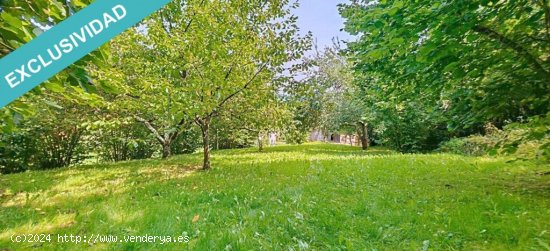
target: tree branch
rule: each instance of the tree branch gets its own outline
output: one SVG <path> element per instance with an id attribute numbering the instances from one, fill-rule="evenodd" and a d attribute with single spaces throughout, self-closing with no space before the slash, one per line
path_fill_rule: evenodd
<path id="1" fill-rule="evenodd" d="M 210 116 L 212 116 L 217 113 L 218 110 L 227 102 L 235 96 L 237 95 L 248 88 L 249 86 L 257 77 L 267 66 L 268 63 L 265 63 L 243 87 L 229 95 L 219 103 L 216 107 L 209 115 Z"/>
<path id="2" fill-rule="evenodd" d="M 489 28 L 479 25 L 477 25 L 472 28 L 476 32 L 486 36 L 501 43 L 507 47 L 515 51 L 518 55 L 522 57 L 538 72 L 543 74 L 545 78 L 550 78 L 550 73 L 541 65 L 536 56 L 532 55 L 529 51 L 522 46 L 516 42 L 493 30 Z"/>
<path id="3" fill-rule="evenodd" d="M 141 99 L 141 97 L 139 96 L 128 93 L 125 93 L 125 96 L 129 97 L 133 99 Z"/>
<path id="4" fill-rule="evenodd" d="M 169 140 L 172 141 L 176 139 L 179 135 L 181 132 L 181 128 L 185 125 L 189 124 L 189 121 L 185 120 L 185 115 L 176 126 L 176 132 L 175 132 L 170 136 Z"/>
<path id="5" fill-rule="evenodd" d="M 164 30 L 169 37 L 172 37 L 171 31 L 170 31 L 167 26 L 166 28 L 165 22 L 169 22 L 167 23 L 170 24 L 170 28 L 172 28 L 171 21 L 170 21 L 167 19 L 165 17 L 162 11 L 160 13 L 161 21 L 161 25 Z"/>
<path id="6" fill-rule="evenodd" d="M 160 135 L 158 131 L 154 128 L 150 122 L 151 121 L 149 121 L 138 116 L 134 116 L 134 118 L 138 121 L 143 123 L 154 135 L 158 141 L 162 144 L 166 143 L 165 142 L 164 138 Z"/>
<path id="7" fill-rule="evenodd" d="M 232 65 L 226 74 L 224 78 L 224 81 L 227 81 L 229 78 L 233 70 L 234 65 Z"/>
<path id="8" fill-rule="evenodd" d="M 184 32 L 187 32 L 190 28 L 190 27 L 193 22 L 196 15 L 196 10 L 192 15 L 190 20 L 187 24 L 184 30 Z M 201 7 L 202 7 L 205 1 L 206 0 L 202 0 L 200 4 L 198 5 Z"/>

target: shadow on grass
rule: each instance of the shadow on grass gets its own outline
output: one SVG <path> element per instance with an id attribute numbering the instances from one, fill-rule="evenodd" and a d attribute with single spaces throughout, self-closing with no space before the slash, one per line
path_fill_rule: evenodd
<path id="1" fill-rule="evenodd" d="M 355 214 L 354 208 L 368 216 L 380 215 L 380 225 L 373 227 L 374 231 L 389 224 L 400 224 L 398 215 L 404 211 L 393 208 L 394 201 L 400 201 L 399 207 L 409 208 L 411 215 L 403 215 L 404 223 L 411 217 L 422 220 L 417 210 L 435 211 L 456 205 L 455 197 L 461 198 L 478 213 L 486 213 L 485 207 L 495 209 L 488 201 L 496 199 L 502 204 L 533 209 L 527 217 L 547 204 L 550 184 L 549 176 L 537 176 L 531 171 L 524 171 L 500 161 L 448 155 L 400 155 L 384 149 L 374 148 L 366 152 L 357 147 L 338 145 L 309 144 L 302 146 L 270 146 L 260 153 L 254 148 L 213 152 L 213 164 L 215 169 L 211 172 L 196 172 L 200 168 L 201 154 L 176 156 L 167 160 L 149 160 L 87 166 L 5 176 L 1 176 L 0 215 L 0 251 L 7 242 L 7 235 L 26 233 L 97 233 L 131 234 L 180 233 L 182 229 L 194 235 L 199 229 L 204 232 L 201 240 L 204 244 L 230 242 L 216 234 L 231 229 L 232 237 L 243 231 L 246 237 L 255 236 L 259 226 L 282 241 L 290 240 L 292 236 L 284 235 L 295 231 L 301 233 L 311 228 L 317 233 L 333 227 L 346 232 L 354 222 L 365 220 L 349 233 L 356 236 L 358 243 L 366 242 L 361 232 L 365 225 L 378 223 Z M 361 167 L 364 160 L 374 167 L 365 172 Z M 342 218 L 321 217 L 326 213 L 342 214 Z M 330 243 L 334 235 L 330 234 L 319 242 Z M 126 249 L 140 249 L 136 244 L 125 244 Z M 197 224 L 192 221 L 195 215 L 201 215 Z M 313 218 L 326 221 L 315 225 Z M 444 222 L 433 228 L 447 227 Z M 519 170 L 511 176 L 507 174 L 511 170 Z M 341 163 L 349 164 L 350 168 L 342 168 Z M 417 238 L 403 234 L 403 239 Z M 514 214 L 504 220 L 516 219 Z M 292 226 L 288 221 L 300 222 Z M 261 218 L 265 210 L 268 217 Z M 370 203 L 371 207 L 365 207 L 365 203 Z M 511 226 L 517 221 L 509 221 Z"/>
<path id="2" fill-rule="evenodd" d="M 14 232 L 23 233 L 28 230 L 49 230 L 56 228 L 56 224 L 61 226 L 72 225 L 67 222 L 73 219 L 67 219 L 68 215 L 83 211 L 83 206 L 114 198 L 143 189 L 150 185 L 161 185 L 172 180 L 181 180 L 194 174 L 198 168 L 196 164 L 178 165 L 133 165 L 129 162 L 126 166 L 114 163 L 110 168 L 95 168 L 89 167 L 60 169 L 55 171 L 25 173 L 2 178 L 9 181 L 0 185 L 0 215 L 10 220 L 0 221 L 0 240 Z M 56 215 L 53 219 L 50 215 Z M 88 211 L 93 211 L 93 207 Z"/>

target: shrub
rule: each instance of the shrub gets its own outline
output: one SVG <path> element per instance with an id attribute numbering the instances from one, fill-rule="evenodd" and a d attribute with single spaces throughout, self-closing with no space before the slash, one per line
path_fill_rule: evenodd
<path id="1" fill-rule="evenodd" d="M 449 133 L 445 123 L 441 122 L 442 118 L 428 114 L 418 108 L 421 104 L 412 102 L 399 108 L 392 107 L 387 109 L 383 112 L 377 114 L 378 118 L 375 122 L 375 132 L 379 138 L 379 143 L 398 151 L 408 153 L 415 153 L 432 151 L 438 148 L 441 142 L 449 140 Z"/>
<path id="2" fill-rule="evenodd" d="M 5 134 L 0 135 L 0 141 L 2 144 L 0 147 L 0 174 L 4 174 L 20 172 L 30 169 L 35 162 L 33 160 L 35 150 L 30 149 L 36 149 L 35 142 L 32 137 L 23 131 L 19 131 L 15 133 Z"/>
<path id="3" fill-rule="evenodd" d="M 444 152 L 466 155 L 471 156 L 480 156 L 488 154 L 497 144 L 497 140 L 493 135 L 493 137 L 477 135 L 473 135 L 465 138 L 454 138 L 448 141 L 441 144 L 439 151 Z"/>
<path id="4" fill-rule="evenodd" d="M 171 149 L 172 154 L 176 155 L 179 154 L 187 154 L 194 153 L 198 148 L 202 146 L 201 137 L 198 128 L 194 127 L 184 131 L 183 130 L 172 144 Z"/>
<path id="5" fill-rule="evenodd" d="M 128 119 L 124 120 L 114 119 L 110 121 L 97 121 L 87 126 L 93 130 L 93 135 L 89 141 L 101 159 L 107 161 L 112 161 L 116 162 L 137 159 L 145 159 L 149 158 L 157 151 L 159 147 L 155 140 L 144 127 Z"/>
<path id="6" fill-rule="evenodd" d="M 545 162 L 550 162 L 550 115 L 544 116 L 536 116 L 523 123 L 513 123 L 505 126 L 503 130 L 498 130 L 494 128 L 486 128 L 487 135 L 474 135 L 463 138 L 455 138 L 441 144 L 439 151 L 448 152 L 466 155 L 478 156 L 487 154 L 492 155 L 512 156 L 517 159 L 532 160 L 537 160 Z"/>
<path id="7" fill-rule="evenodd" d="M 75 107 L 69 107 L 66 109 L 46 109 L 41 111 L 35 116 L 26 120 L 20 120 L 17 125 L 19 129 L 9 134 L 4 134 L 0 136 L 1 147 L 0 148 L 0 173 L 7 173 L 20 172 L 28 170 L 38 170 L 69 166 L 79 163 L 86 158 L 86 148 L 83 139 L 87 132 L 85 128 L 81 126 L 78 116 L 78 109 Z"/>
<path id="8" fill-rule="evenodd" d="M 494 155 L 499 154 L 513 155 L 520 159 L 534 159 L 545 162 L 550 162 L 550 112 L 546 116 L 536 116 L 529 118 L 526 123 L 514 123 L 507 125 L 504 129 L 501 140 L 498 143 L 496 148 L 490 153 Z"/>

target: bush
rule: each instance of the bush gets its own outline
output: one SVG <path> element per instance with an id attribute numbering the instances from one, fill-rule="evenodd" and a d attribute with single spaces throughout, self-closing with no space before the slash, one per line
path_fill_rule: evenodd
<path id="1" fill-rule="evenodd" d="M 83 143 L 83 139 L 87 132 L 80 124 L 76 107 L 70 107 L 65 110 L 57 109 L 48 109 L 41 111 L 34 117 L 23 121 L 19 121 L 17 125 L 19 129 L 9 134 L 4 134 L 0 136 L 0 173 L 7 173 L 20 172 L 28 170 L 38 170 L 49 169 L 68 166 L 79 163 L 86 158 L 86 148 Z"/>
<path id="2" fill-rule="evenodd" d="M 441 122 L 443 119 L 426 113 L 418 108 L 422 105 L 412 102 L 399 108 L 391 107 L 377 114 L 377 119 L 374 121 L 375 127 L 374 133 L 379 137 L 378 143 L 398 151 L 408 153 L 417 153 L 433 151 L 439 147 L 440 143 L 449 140 L 449 133 L 445 123 Z"/>
<path id="3" fill-rule="evenodd" d="M 493 155 L 500 154 L 511 155 L 515 156 L 519 159 L 533 159 L 545 162 L 550 162 L 550 112 L 546 116 L 536 116 L 529 118 L 527 122 L 523 123 L 513 123 L 505 127 L 502 134 L 502 138 L 498 143 L 496 148 L 492 152 Z"/>
<path id="4" fill-rule="evenodd" d="M 22 172 L 30 169 L 36 161 L 33 161 L 35 150 L 30 149 L 36 149 L 35 142 L 31 136 L 19 130 L 17 133 L 6 134 L 0 135 L 0 142 L 2 142 L 2 146 L 0 148 L 0 174 L 4 174 Z"/>
<path id="5" fill-rule="evenodd" d="M 32 136 L 36 142 L 36 160 L 38 161 L 40 169 L 49 169 L 68 166 L 79 163 L 86 158 L 86 151 L 85 147 L 82 143 L 82 138 L 85 132 L 84 129 L 77 125 L 69 123 L 63 123 L 51 127 L 47 127 L 42 125 L 37 125 L 35 129 L 32 133 Z"/>
<path id="6" fill-rule="evenodd" d="M 497 144 L 497 139 L 494 137 L 490 137 L 478 135 L 474 135 L 464 138 L 454 138 L 448 141 L 441 144 L 439 151 L 464 155 L 471 156 L 480 156 L 488 154 Z"/>
<path id="7" fill-rule="evenodd" d="M 544 116 L 536 116 L 523 123 L 513 123 L 506 126 L 501 130 L 485 126 L 486 136 L 476 135 L 463 138 L 456 138 L 441 144 L 439 151 L 466 155 L 479 156 L 488 154 L 492 155 L 511 156 L 515 157 L 516 159 L 535 160 L 546 162 L 550 162 L 550 115 Z"/>
<path id="8" fill-rule="evenodd" d="M 98 121 L 88 125 L 93 131 L 93 135 L 89 142 L 91 142 L 98 155 L 102 160 L 115 162 L 138 159 L 146 159 L 151 157 L 159 148 L 158 144 L 146 129 L 142 126 L 128 119 L 126 120 L 120 120 L 114 119 L 110 121 Z"/>
<path id="9" fill-rule="evenodd" d="M 194 127 L 192 128 L 181 132 L 171 146 L 171 151 L 173 155 L 182 154 L 187 154 L 194 153 L 198 148 L 202 146 L 201 136 L 198 128 Z"/>

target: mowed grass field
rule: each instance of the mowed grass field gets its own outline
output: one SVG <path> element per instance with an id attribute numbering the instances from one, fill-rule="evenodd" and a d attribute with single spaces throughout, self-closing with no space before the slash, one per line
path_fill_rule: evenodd
<path id="1" fill-rule="evenodd" d="M 506 163 L 506 159 L 476 158 L 443 154 L 405 155 L 379 149 L 363 152 L 358 148 L 340 145 L 307 144 L 299 146 L 277 146 L 260 153 L 255 149 L 219 151 L 213 153 L 213 170 L 208 172 L 198 171 L 201 161 L 200 154 L 174 157 L 168 160 L 151 160 L 80 167 L 0 176 L 0 250 L 80 250 L 84 248 L 95 250 L 356 250 L 550 250 L 550 175 L 545 175 L 550 167 L 527 162 Z M 57 234 L 88 236 L 94 234 L 124 236 L 134 235 L 189 236 L 189 243 L 58 243 Z M 31 234 L 53 234 L 50 243 L 12 243 L 12 235 Z"/>

